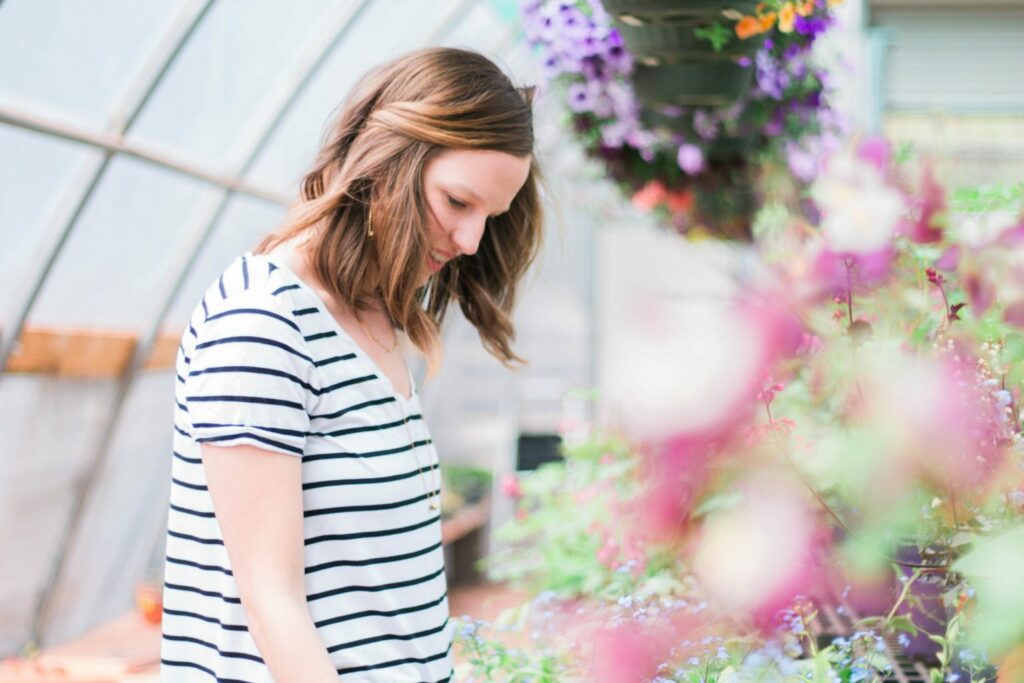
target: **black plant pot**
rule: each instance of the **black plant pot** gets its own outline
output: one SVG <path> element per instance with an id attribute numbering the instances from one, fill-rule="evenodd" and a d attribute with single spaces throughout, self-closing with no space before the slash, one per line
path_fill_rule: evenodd
<path id="1" fill-rule="evenodd" d="M 730 61 L 710 60 L 651 66 L 638 64 L 633 75 L 633 84 L 637 98 L 644 104 L 651 107 L 672 106 L 720 106 L 732 104 L 748 90 L 752 82 L 753 70 Z"/>
<path id="2" fill-rule="evenodd" d="M 943 603 L 942 595 L 948 588 L 949 576 L 947 571 L 938 565 L 934 571 L 928 571 L 914 583 L 910 590 L 910 597 L 914 600 L 903 605 L 898 613 L 909 617 L 920 630 L 918 634 L 910 637 L 908 645 L 902 649 L 906 656 L 923 661 L 931 665 L 938 665 L 937 653 L 942 649 L 938 644 L 928 638 L 928 633 L 941 635 L 945 634 L 950 615 Z M 897 548 L 897 556 L 900 560 L 916 564 L 931 563 L 933 559 L 932 555 L 924 556 L 916 546 L 908 543 Z M 913 571 L 907 567 L 901 567 L 899 572 L 908 579 Z"/>
<path id="3" fill-rule="evenodd" d="M 713 20 L 722 18 L 732 11 L 751 16 L 755 11 L 759 0 L 603 0 L 602 5 L 617 22 L 629 25 L 637 25 L 647 23 L 671 23 L 676 22 L 691 23 L 695 20 Z"/>
<path id="4" fill-rule="evenodd" d="M 687 23 L 653 23 L 636 26 L 620 24 L 618 29 L 626 46 L 636 61 L 646 65 L 656 65 L 698 60 L 719 61 L 730 61 L 742 56 L 751 57 L 764 44 L 764 36 L 760 35 L 743 40 L 737 39 L 730 40 L 721 50 L 715 50 L 709 41 L 696 37 L 695 30 L 702 24 L 695 22 Z"/>

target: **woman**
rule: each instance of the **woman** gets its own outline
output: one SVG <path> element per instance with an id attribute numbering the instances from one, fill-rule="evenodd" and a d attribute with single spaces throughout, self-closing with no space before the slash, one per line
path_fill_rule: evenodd
<path id="1" fill-rule="evenodd" d="M 473 51 L 429 47 L 403 55 L 365 75 L 344 104 L 281 227 L 232 263 L 208 289 L 194 311 L 178 352 L 173 466 L 165 570 L 161 681 L 231 680 L 315 683 L 341 681 L 443 681 L 452 677 L 451 639 L 438 504 L 440 489 L 438 460 L 399 341 L 400 333 L 428 358 L 428 377 L 436 372 L 440 358 L 439 324 L 453 299 L 478 331 L 486 348 L 506 365 L 522 360 L 509 348 L 514 331 L 510 320 L 517 284 L 538 252 L 541 230 L 539 172 L 533 157 L 532 88 L 516 88 L 495 64 Z"/>

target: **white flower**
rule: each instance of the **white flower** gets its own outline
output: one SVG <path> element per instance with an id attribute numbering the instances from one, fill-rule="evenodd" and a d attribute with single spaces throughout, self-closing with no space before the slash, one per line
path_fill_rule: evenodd
<path id="1" fill-rule="evenodd" d="M 873 165 L 845 149 L 830 158 L 827 167 L 812 188 L 812 195 L 822 212 L 821 230 L 828 248 L 835 253 L 870 253 L 882 250 L 890 243 L 904 210 L 904 204 L 902 195 L 888 184 L 880 171 Z"/>
<path id="2" fill-rule="evenodd" d="M 979 249 L 991 244 L 1003 232 L 1014 225 L 1018 215 L 1009 211 L 985 211 L 987 212 L 963 213 L 954 213 L 951 217 L 951 232 L 956 240 L 969 247 Z"/>

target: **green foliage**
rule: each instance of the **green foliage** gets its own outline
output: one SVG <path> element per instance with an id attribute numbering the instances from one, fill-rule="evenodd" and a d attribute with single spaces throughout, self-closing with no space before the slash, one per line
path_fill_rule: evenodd
<path id="1" fill-rule="evenodd" d="M 512 647 L 495 637 L 488 637 L 487 632 L 491 626 L 485 622 L 467 617 L 451 619 L 455 625 L 455 644 L 464 663 L 458 669 L 456 679 L 466 683 L 500 681 L 508 682 L 555 683 L 562 680 L 569 667 L 564 654 L 548 652 L 540 643 L 534 643 L 531 648 Z M 499 623 L 499 628 L 506 633 L 512 630 Z"/>
<path id="2" fill-rule="evenodd" d="M 1020 211 L 1024 206 L 1024 181 L 1016 184 L 1009 184 L 960 188 L 953 192 L 951 198 L 951 204 L 955 210 L 970 212 L 1001 211 Z"/>
<path id="3" fill-rule="evenodd" d="M 475 500 L 492 488 L 492 474 L 487 470 L 469 465 L 443 464 L 440 469 L 445 486 L 467 500 Z"/>
<path id="4" fill-rule="evenodd" d="M 724 47 L 730 42 L 733 37 L 733 32 L 721 22 L 715 22 L 705 26 L 700 26 L 694 29 L 695 36 L 699 39 L 704 40 L 710 43 L 716 52 L 721 52 Z"/>

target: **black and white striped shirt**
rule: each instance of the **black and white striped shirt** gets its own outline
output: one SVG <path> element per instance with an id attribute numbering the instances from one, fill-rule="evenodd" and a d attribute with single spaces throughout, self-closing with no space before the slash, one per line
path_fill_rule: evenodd
<path id="1" fill-rule="evenodd" d="M 439 513 L 428 506 L 424 486 L 435 488 L 439 482 L 437 453 L 423 418 L 411 375 L 412 397 L 400 396 L 374 363 L 341 328 L 316 294 L 278 259 L 249 251 L 235 260 L 208 289 L 192 314 L 178 351 L 172 473 L 163 597 L 161 681 L 220 680 L 262 682 L 273 680 L 252 639 L 207 486 L 199 444 L 248 444 L 301 459 L 306 597 L 312 620 L 343 681 L 448 681 L 452 674 L 452 627 L 449 616 Z"/>

